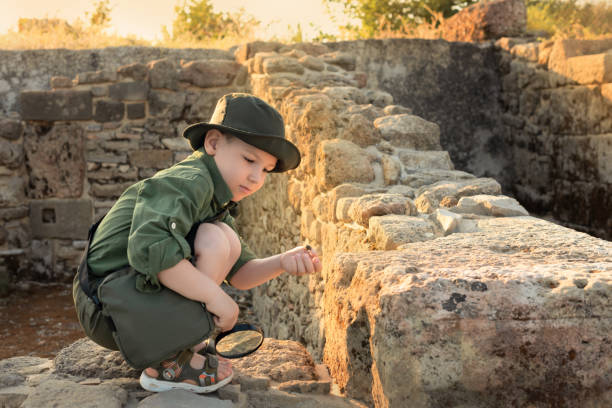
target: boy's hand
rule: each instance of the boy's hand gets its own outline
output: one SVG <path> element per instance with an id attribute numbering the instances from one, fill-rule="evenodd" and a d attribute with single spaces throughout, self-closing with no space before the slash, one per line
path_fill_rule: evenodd
<path id="1" fill-rule="evenodd" d="M 237 322 L 239 311 L 239 307 L 233 299 L 223 291 L 218 295 L 213 302 L 208 302 L 206 305 L 208 311 L 213 314 L 213 318 L 215 325 L 223 331 L 227 331 L 233 328 Z"/>
<path id="2" fill-rule="evenodd" d="M 321 262 L 316 253 L 316 251 L 309 246 L 300 246 L 283 253 L 280 257 L 280 265 L 283 270 L 293 275 L 298 276 L 315 272 L 320 272 L 322 268 Z"/>

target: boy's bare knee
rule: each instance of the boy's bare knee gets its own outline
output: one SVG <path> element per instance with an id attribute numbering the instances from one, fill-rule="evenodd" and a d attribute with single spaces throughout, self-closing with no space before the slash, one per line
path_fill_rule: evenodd
<path id="1" fill-rule="evenodd" d="M 229 247 L 229 258 L 232 264 L 236 262 L 240 256 L 241 250 L 241 244 L 238 236 L 233 229 L 226 224 L 221 222 L 214 223 L 222 230 L 226 237 Z"/>
<path id="2" fill-rule="evenodd" d="M 211 255 L 218 257 L 230 257 L 231 247 L 225 232 L 217 225 L 212 223 L 203 223 L 198 228 L 194 244 L 195 255 L 196 259 L 204 256 Z"/>

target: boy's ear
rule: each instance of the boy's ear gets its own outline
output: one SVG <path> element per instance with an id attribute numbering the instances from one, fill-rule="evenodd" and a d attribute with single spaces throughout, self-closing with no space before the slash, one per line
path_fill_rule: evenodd
<path id="1" fill-rule="evenodd" d="M 216 153 L 219 141 L 222 135 L 220 131 L 216 129 L 212 129 L 207 132 L 204 140 L 204 144 L 205 150 L 207 154 L 212 156 Z"/>

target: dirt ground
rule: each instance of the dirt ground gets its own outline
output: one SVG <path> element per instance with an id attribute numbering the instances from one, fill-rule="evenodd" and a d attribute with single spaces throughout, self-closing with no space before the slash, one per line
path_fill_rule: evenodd
<path id="1" fill-rule="evenodd" d="M 17 356 L 29 355 L 50 358 L 54 357 L 59 350 L 85 335 L 78 322 L 73 303 L 70 285 L 28 283 L 21 285 L 20 289 L 13 291 L 7 298 L 0 298 L 0 359 Z"/>

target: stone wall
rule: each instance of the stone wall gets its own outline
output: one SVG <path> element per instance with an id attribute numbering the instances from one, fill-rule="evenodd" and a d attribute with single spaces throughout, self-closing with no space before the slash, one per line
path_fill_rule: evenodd
<path id="1" fill-rule="evenodd" d="M 612 244 L 529 216 L 519 202 L 503 194 L 499 181 L 456 170 L 448 150 L 444 149 L 442 128 L 376 86 L 378 77 L 361 68 L 355 52 L 342 52 L 320 44 L 285 45 L 255 42 L 238 47 L 234 59 L 219 56 L 178 62 L 173 58 L 131 62 L 98 70 L 49 75 L 50 88 L 21 90 L 17 112 L 3 115 L 0 213 L 3 218 L 0 247 L 3 271 L 20 280 L 30 274 L 68 280 L 74 272 L 89 223 L 105 213 L 125 187 L 184 157 L 190 151 L 179 132 L 186 124 L 208 118 L 218 97 L 229 91 L 248 90 L 275 105 L 285 118 L 287 137 L 298 145 L 304 157 L 300 168 L 287 173 L 271 175 L 263 190 L 240 203 L 238 222 L 254 251 L 263 257 L 308 242 L 322 255 L 323 272 L 305 277 L 282 276 L 254 291 L 254 306 L 268 336 L 302 341 L 317 360 L 325 362 L 343 393 L 378 407 L 492 406 L 496 405 L 604 406 L 611 400 L 612 368 L 610 358 Z M 481 65 L 495 56 L 490 49 L 480 54 L 477 48 L 464 48 L 464 53 Z M 421 42 L 440 49 L 440 58 L 450 67 L 453 46 L 440 42 Z M 414 42 L 382 42 L 414 47 Z M 502 161 L 502 154 L 490 156 L 490 162 Z M 424 87 L 436 82 L 423 76 Z M 465 78 L 480 77 L 476 70 Z M 492 77 L 484 81 L 494 87 Z"/>
<path id="2" fill-rule="evenodd" d="M 611 328 L 609 301 L 612 275 L 612 244 L 529 216 L 516 200 L 502 195 L 499 182 L 455 170 L 447 152 L 441 149 L 439 126 L 411 114 L 408 108 L 394 104 L 390 94 L 366 88 L 363 73 L 355 70 L 354 53 L 319 54 L 323 49 L 282 50 L 279 45 L 243 47 L 254 93 L 275 104 L 286 119 L 287 134 L 304 154 L 303 164 L 296 171 L 274 176 L 261 193 L 241 203 L 241 226 L 259 254 L 271 254 L 300 243 L 309 243 L 320 252 L 325 266 L 320 274 L 298 278 L 284 275 L 254 291 L 254 305 L 269 336 L 298 339 L 306 344 L 315 358 L 324 360 L 343 393 L 380 407 L 529 405 L 542 406 L 603 406 L 612 399 L 609 389 L 612 378 L 610 359 L 602 357 L 612 352 L 606 335 Z M 299 227 L 301 242 L 293 235 Z"/>
<path id="3" fill-rule="evenodd" d="M 525 40 L 505 38 L 494 43 L 489 42 L 478 44 L 437 40 L 374 40 L 331 43 L 330 48 L 356 56 L 356 69 L 367 74 L 368 87 L 389 92 L 397 103 L 409 108 L 413 113 L 439 125 L 441 130 L 440 141 L 457 168 L 482 177 L 491 177 L 499 181 L 505 193 L 515 197 L 532 213 L 553 218 L 564 225 L 607 239 L 612 239 L 610 172 L 608 163 L 612 154 L 608 127 L 612 116 L 612 100 L 610 82 L 612 67 L 608 52 L 612 40 L 529 43 Z"/>
<path id="4" fill-rule="evenodd" d="M 247 70 L 236 62 L 229 52 L 217 50 L 122 50 L 5 52 L 2 68 L 7 77 L 15 73 L 14 80 L 1 82 L 15 85 L 4 91 L 4 109 L 11 111 L 0 118 L 0 216 L 3 221 L 0 227 L 0 255 L 4 275 L 9 271 L 13 280 L 32 278 L 67 280 L 73 275 L 86 241 L 88 225 L 105 214 L 125 188 L 140 179 L 152 176 L 157 170 L 167 167 L 189 154 L 190 148 L 179 132 L 188 124 L 209 118 L 218 98 L 227 92 L 247 90 Z M 166 58 L 133 62 L 125 65 L 113 65 L 111 61 L 124 61 L 132 52 L 135 59 L 158 55 L 170 55 Z M 80 72 L 80 67 L 98 66 L 101 70 Z M 46 90 L 26 90 L 44 81 Z M 19 70 L 19 65 L 38 66 L 37 70 Z M 179 59 L 192 55 L 199 60 Z M 67 66 L 73 60 L 72 70 Z M 18 97 L 12 102 L 18 89 Z"/>
<path id="5" fill-rule="evenodd" d="M 510 129 L 509 151 L 513 158 L 515 179 L 510 191 L 527 207 L 541 214 L 548 214 L 566 225 L 606 239 L 612 240 L 612 135 L 612 38 L 605 40 L 568 40 L 538 43 L 504 39 L 497 42 L 502 54 L 503 120 Z"/>

